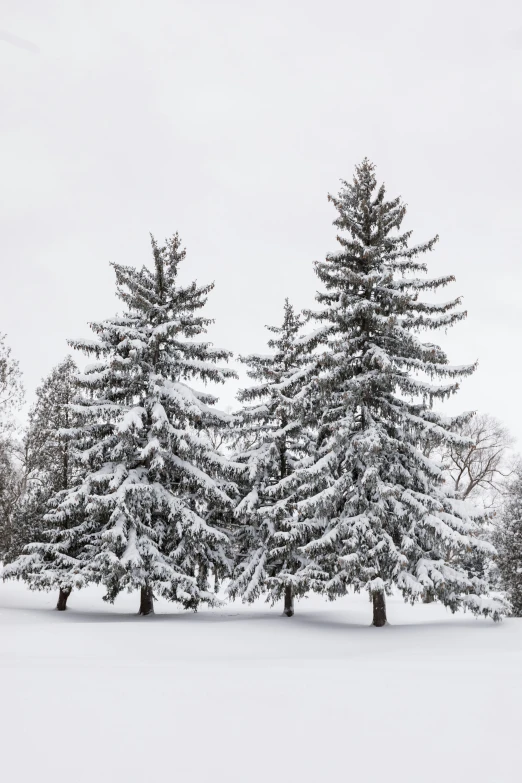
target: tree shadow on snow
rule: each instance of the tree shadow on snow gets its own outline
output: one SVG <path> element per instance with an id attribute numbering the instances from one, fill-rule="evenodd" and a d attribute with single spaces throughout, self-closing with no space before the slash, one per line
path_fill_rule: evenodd
<path id="1" fill-rule="evenodd" d="M 380 630 L 371 626 L 371 610 L 366 617 L 361 611 L 332 610 L 320 611 L 298 607 L 295 615 L 290 618 L 284 616 L 279 608 L 253 609 L 232 605 L 218 609 L 203 609 L 198 612 L 176 608 L 164 611 L 161 605 L 155 614 L 144 617 L 130 610 L 117 610 L 110 605 L 105 605 L 101 602 L 100 610 L 71 605 L 65 612 L 58 612 L 52 605 L 32 606 L 24 601 L 18 605 L 0 606 L 0 612 L 18 613 L 27 621 L 48 622 L 110 624 L 119 623 L 162 624 L 166 623 L 201 624 L 254 624 L 270 622 L 280 624 L 281 628 L 307 630 L 317 629 L 346 635 L 351 630 L 365 629 L 377 635 L 381 633 L 389 634 L 400 630 L 403 634 L 409 629 L 415 632 L 432 629 L 447 629 L 450 633 L 459 629 L 479 629 L 503 627 L 506 623 L 495 623 L 485 618 L 476 618 L 471 615 L 461 615 L 458 619 L 452 616 L 430 620 L 425 617 L 416 621 L 392 621 Z"/>

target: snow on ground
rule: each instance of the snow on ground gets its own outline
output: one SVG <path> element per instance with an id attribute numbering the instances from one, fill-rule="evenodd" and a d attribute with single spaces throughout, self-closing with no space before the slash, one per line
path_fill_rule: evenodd
<path id="1" fill-rule="evenodd" d="M 66 614 L 53 611 L 56 595 L 31 593 L 20 584 L 0 584 L 0 767 L 3 779 L 19 783 L 83 783 L 171 781 L 178 783 L 294 783 L 342 781 L 401 783 L 512 783 L 521 779 L 519 753 L 522 704 L 522 620 L 509 619 L 500 624 L 466 615 L 453 616 L 437 605 L 406 606 L 400 598 L 388 600 L 390 625 L 382 630 L 370 627 L 370 604 L 365 596 L 350 596 L 332 604 L 315 597 L 298 602 L 294 618 L 281 617 L 281 607 L 229 605 L 223 609 L 188 613 L 159 601 L 155 617 L 137 618 L 138 595 L 122 595 L 112 608 L 101 601 L 102 592 L 95 588 L 72 594 Z"/>

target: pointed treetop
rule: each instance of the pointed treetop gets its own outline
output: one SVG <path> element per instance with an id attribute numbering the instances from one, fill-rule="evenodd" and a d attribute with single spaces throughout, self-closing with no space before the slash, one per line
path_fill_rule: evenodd
<path id="1" fill-rule="evenodd" d="M 366 156 L 362 162 L 356 166 L 353 181 L 354 187 L 356 187 L 370 195 L 374 190 L 377 184 L 375 173 L 375 165 Z"/>
<path id="2" fill-rule="evenodd" d="M 186 249 L 181 246 L 181 239 L 177 231 L 171 238 L 166 238 L 164 246 L 159 246 L 156 239 L 150 234 L 156 271 L 156 277 L 160 290 L 164 285 L 164 277 L 168 277 L 172 281 L 177 275 L 179 263 L 186 257 Z"/>
<path id="3" fill-rule="evenodd" d="M 117 295 L 132 310 L 149 313 L 160 312 L 167 318 L 170 310 L 194 311 L 205 306 L 208 293 L 214 288 L 214 282 L 200 287 L 195 281 L 184 287 L 177 282 L 178 264 L 185 259 L 186 251 L 181 246 L 181 240 L 177 232 L 169 239 L 161 247 L 151 234 L 151 242 L 154 261 L 154 271 L 144 265 L 139 271 L 133 267 L 112 263 L 117 279 Z M 213 319 L 204 319 L 206 327 L 211 323 Z"/>
<path id="4" fill-rule="evenodd" d="M 282 326 L 276 326 L 266 325 L 267 329 L 274 334 L 278 335 L 278 339 L 272 337 L 268 342 L 268 346 L 280 352 L 290 349 L 290 347 L 294 342 L 297 335 L 303 324 L 301 314 L 296 312 L 288 297 L 284 301 L 284 314 Z"/>
<path id="5" fill-rule="evenodd" d="M 386 189 L 384 184 L 378 185 L 375 173 L 375 165 L 366 157 L 362 162 L 356 166 L 352 182 L 341 180 L 342 186 L 337 196 L 329 194 L 328 199 L 335 207 L 339 213 L 333 224 L 342 231 L 349 233 L 350 237 L 341 234 L 336 237 L 350 257 L 358 256 L 366 268 L 371 268 L 375 263 L 392 262 L 397 259 L 410 259 L 431 249 L 438 240 L 438 236 L 415 247 L 408 247 L 412 231 L 400 232 L 401 225 L 408 209 L 399 196 L 389 201 L 385 200 Z M 403 268 L 409 268 L 416 271 L 425 271 L 425 266 L 408 261 L 405 265 L 404 260 L 398 264 Z"/>

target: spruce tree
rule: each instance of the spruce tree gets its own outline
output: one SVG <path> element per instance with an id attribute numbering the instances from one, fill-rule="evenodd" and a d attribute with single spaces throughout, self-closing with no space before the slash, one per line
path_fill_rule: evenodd
<path id="1" fill-rule="evenodd" d="M 240 358 L 248 367 L 248 374 L 257 384 L 239 391 L 238 398 L 244 405 L 236 417 L 239 428 L 241 449 L 233 458 L 249 467 L 242 481 L 243 497 L 236 509 L 236 570 L 227 592 L 233 597 L 239 595 L 249 603 L 264 592 L 273 603 L 284 595 L 284 614 L 291 617 L 294 612 L 294 596 L 303 594 L 309 588 L 312 575 L 306 558 L 298 548 L 303 542 L 296 534 L 295 486 L 291 477 L 309 453 L 311 434 L 306 427 L 308 391 L 310 380 L 310 369 L 307 363 L 307 349 L 300 336 L 302 318 L 285 299 L 283 325 L 267 327 L 274 336 L 267 343 L 272 353 L 265 355 L 251 355 Z"/>
<path id="2" fill-rule="evenodd" d="M 112 602 L 122 589 L 141 589 L 140 614 L 152 614 L 154 594 L 180 602 L 184 607 L 196 609 L 201 602 L 215 604 L 218 598 L 207 588 L 208 570 L 230 568 L 229 540 L 222 523 L 232 507 L 235 486 L 232 480 L 233 465 L 214 451 L 204 433 L 207 426 L 228 426 L 229 417 L 210 407 L 217 401 L 213 394 L 192 388 L 193 381 L 222 383 L 236 373 L 216 364 L 229 358 L 230 352 L 213 348 L 208 341 L 198 339 L 212 322 L 200 313 L 213 286 L 181 285 L 178 280 L 179 265 L 186 256 L 177 234 L 162 247 L 152 238 L 154 269 L 136 269 L 114 263 L 118 295 L 127 309 L 122 315 L 90 325 L 96 340 L 71 340 L 70 345 L 95 359 L 78 379 L 80 393 L 72 409 L 83 422 L 72 432 L 83 474 L 80 484 L 54 495 L 54 508 L 47 517 L 51 527 L 50 540 L 30 545 L 30 587 L 81 587 L 91 582 L 102 583 L 107 589 L 106 599 Z"/>
<path id="3" fill-rule="evenodd" d="M 505 506 L 500 515 L 500 522 L 493 538 L 497 551 L 496 563 L 500 576 L 501 586 L 506 592 L 511 605 L 511 615 L 517 617 L 522 617 L 522 476 L 518 475 L 516 479 L 509 488 Z"/>
<path id="4" fill-rule="evenodd" d="M 422 454 L 425 439 L 435 439 L 441 443 L 459 442 L 455 430 L 466 418 L 443 416 L 431 406 L 452 396 L 459 388 L 459 379 L 472 373 L 475 366 L 451 366 L 442 348 L 419 337 L 423 331 L 450 327 L 465 317 L 459 298 L 440 304 L 423 301 L 418 296 L 424 291 L 436 291 L 455 280 L 452 275 L 428 279 L 418 276 L 428 270 L 420 257 L 433 249 L 438 237 L 419 245 L 410 245 L 411 231 L 400 230 L 407 209 L 400 199 L 386 200 L 385 185 L 377 186 L 373 164 L 366 159 L 356 169 L 353 183 L 344 182 L 338 197 L 328 196 L 338 213 L 335 223 L 341 249 L 314 267 L 324 289 L 317 294 L 318 309 L 307 314 L 320 325 L 316 333 L 324 344 L 316 360 L 317 375 L 316 402 L 318 438 L 315 464 L 299 472 L 307 494 L 299 503 L 299 528 L 311 539 L 302 549 L 328 576 L 323 589 L 331 599 L 343 594 L 350 588 L 370 590 L 374 609 L 373 625 L 382 626 L 386 621 L 385 594 L 395 587 L 412 603 L 427 591 L 454 611 L 463 607 L 498 619 L 502 604 L 483 597 L 488 587 L 482 579 L 470 577 L 460 565 L 457 555 L 465 550 L 491 552 L 492 546 L 476 537 L 478 513 L 445 485 L 440 467 Z"/>
<path id="5" fill-rule="evenodd" d="M 75 465 L 70 433 L 79 422 L 71 408 L 76 392 L 78 370 L 71 356 L 67 356 L 61 363 L 56 366 L 36 391 L 36 401 L 29 414 L 29 423 L 23 444 L 24 482 L 25 488 L 14 517 L 12 542 L 6 557 L 7 562 L 14 562 L 23 551 L 26 545 L 36 541 L 44 541 L 47 524 L 44 520 L 50 499 L 57 493 L 70 488 L 78 480 L 78 466 Z M 6 570 L 5 575 L 23 577 L 27 576 L 26 565 L 30 568 L 31 558 L 22 558 L 16 565 Z M 65 609 L 70 590 L 60 588 L 57 605 L 57 609 Z"/>

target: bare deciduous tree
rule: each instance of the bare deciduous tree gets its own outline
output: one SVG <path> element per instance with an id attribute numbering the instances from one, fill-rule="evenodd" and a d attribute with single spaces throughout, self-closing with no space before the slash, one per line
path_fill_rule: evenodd
<path id="1" fill-rule="evenodd" d="M 482 506 L 485 512 L 484 523 L 480 536 L 490 540 L 496 526 L 495 521 L 509 492 L 511 480 L 516 475 L 517 457 L 513 449 L 514 439 L 507 428 L 496 418 L 488 414 L 480 414 L 467 418 L 458 430 L 463 439 L 463 443 L 447 443 L 442 450 L 436 443 L 427 446 L 425 455 L 433 457 L 441 464 L 447 481 L 451 487 L 464 500 L 469 499 L 478 507 Z M 483 555 L 479 557 L 468 555 L 461 562 L 472 576 L 483 576 L 488 570 L 487 560 Z M 433 598 L 427 593 L 423 601 L 429 603 Z"/>
<path id="2" fill-rule="evenodd" d="M 12 418 L 14 412 L 20 408 L 23 402 L 24 395 L 24 391 L 21 379 L 21 373 L 18 362 L 11 357 L 11 349 L 5 344 L 5 335 L 0 334 L 0 436 L 6 433 L 13 425 Z"/>
<path id="3" fill-rule="evenodd" d="M 461 427 L 459 432 L 468 442 L 461 444 L 447 444 L 442 451 L 436 446 L 428 449 L 429 455 L 437 457 L 446 474 L 447 479 L 462 499 L 471 499 L 482 502 L 485 508 L 492 509 L 499 505 L 503 491 L 510 477 L 515 474 L 516 456 L 513 451 L 514 439 L 507 428 L 496 418 L 488 414 L 478 414 L 468 419 Z"/>
<path id="4" fill-rule="evenodd" d="M 447 472 L 451 476 L 455 489 L 463 499 L 470 497 L 481 498 L 487 508 L 496 505 L 507 479 L 514 473 L 514 459 L 512 450 L 514 439 L 507 428 L 499 420 L 488 414 L 481 414 L 472 417 L 462 430 L 462 434 L 470 439 L 471 443 L 469 447 L 449 449 L 444 461 Z"/>

